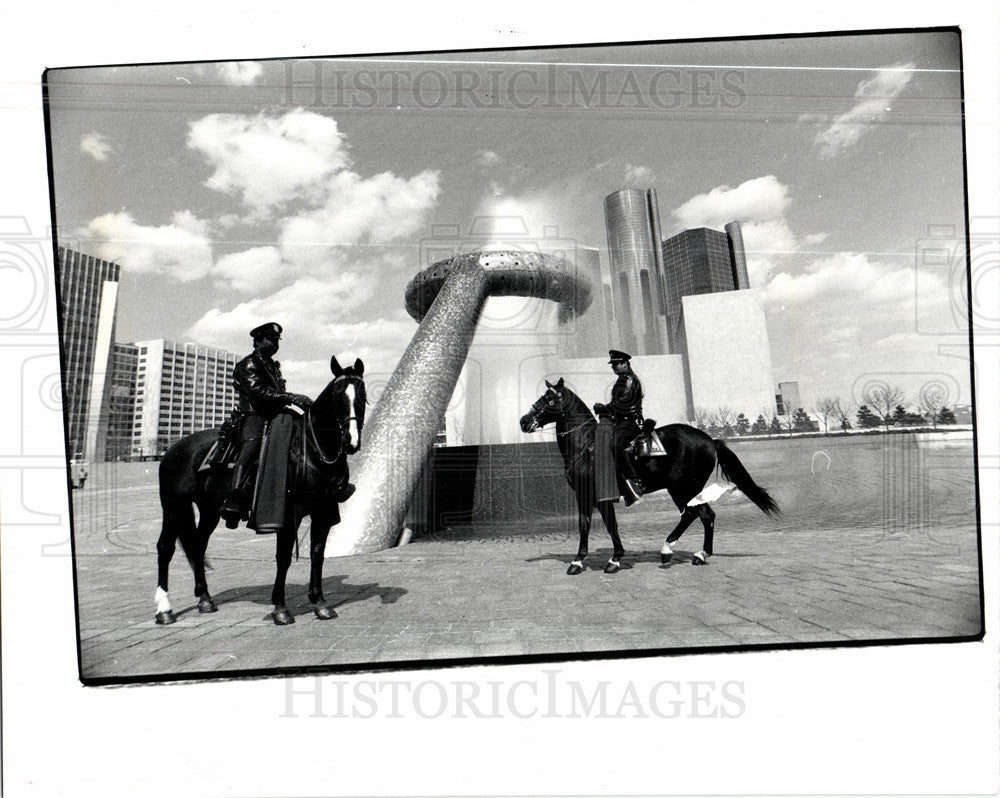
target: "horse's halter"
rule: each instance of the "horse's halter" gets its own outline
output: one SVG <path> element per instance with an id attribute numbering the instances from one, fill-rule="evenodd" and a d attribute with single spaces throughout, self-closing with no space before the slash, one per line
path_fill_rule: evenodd
<path id="1" fill-rule="evenodd" d="M 333 385 L 338 388 L 336 392 L 338 399 L 342 396 L 346 387 L 340 388 L 338 384 L 343 381 L 352 383 L 355 388 L 355 405 L 360 404 L 361 408 L 360 413 L 356 407 L 351 407 L 349 411 L 350 415 L 336 420 L 339 431 L 340 447 L 336 454 L 330 457 L 318 439 L 312 419 L 312 410 L 307 411 L 305 419 L 306 433 L 320 461 L 325 465 L 333 465 L 346 454 L 350 454 L 360 450 L 361 446 L 361 435 L 364 424 L 364 407 L 366 403 L 366 394 L 363 379 L 355 375 L 345 374 L 335 378 Z M 358 447 L 353 449 L 348 445 L 350 421 L 356 421 L 358 433 Z"/>
<path id="2" fill-rule="evenodd" d="M 564 416 L 565 412 L 562 393 L 553 389 L 548 389 L 531 407 L 527 415 L 531 417 L 532 425 L 529 431 L 533 431 Z"/>

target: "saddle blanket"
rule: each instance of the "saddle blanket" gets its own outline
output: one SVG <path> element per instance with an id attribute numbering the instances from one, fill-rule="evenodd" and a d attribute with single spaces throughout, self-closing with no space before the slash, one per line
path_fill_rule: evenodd
<path id="1" fill-rule="evenodd" d="M 704 488 L 700 493 L 689 501 L 687 506 L 711 503 L 715 501 L 726 493 L 736 488 L 736 485 L 721 485 L 718 483 L 712 483 Z"/>

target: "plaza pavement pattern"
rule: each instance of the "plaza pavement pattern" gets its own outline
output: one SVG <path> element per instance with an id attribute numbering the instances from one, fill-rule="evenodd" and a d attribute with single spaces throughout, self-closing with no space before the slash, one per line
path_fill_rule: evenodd
<path id="1" fill-rule="evenodd" d="M 287 596 L 296 624 L 277 628 L 268 617 L 274 568 L 274 537 L 218 527 L 209 544 L 209 588 L 219 607 L 217 614 L 198 614 L 191 571 L 179 547 L 171 567 L 170 596 L 179 621 L 171 626 L 155 626 L 156 546 L 160 522 L 155 463 L 97 467 L 87 485 L 73 494 L 82 677 L 96 683 L 305 668 L 363 670 L 406 664 L 512 657 L 566 658 L 697 649 L 972 638 L 982 630 L 977 533 L 971 468 L 938 469 L 935 479 L 922 479 L 918 501 L 901 502 L 884 489 L 849 490 L 835 480 L 808 476 L 808 487 L 765 483 L 785 509 L 779 520 L 768 519 L 738 493 L 716 503 L 715 553 L 705 567 L 691 567 L 691 554 L 702 547 L 702 528 L 697 521 L 678 542 L 672 562 L 661 565 L 659 547 L 678 515 L 666 494 L 655 494 L 618 515 L 626 552 L 621 573 L 603 574 L 611 543 L 596 512 L 586 572 L 573 578 L 564 573 L 578 546 L 574 520 L 555 516 L 518 524 L 450 528 L 385 552 L 325 560 L 324 593 L 340 617 L 329 621 L 316 620 L 308 600 L 308 519 L 301 528 L 302 556 L 289 570 Z"/>

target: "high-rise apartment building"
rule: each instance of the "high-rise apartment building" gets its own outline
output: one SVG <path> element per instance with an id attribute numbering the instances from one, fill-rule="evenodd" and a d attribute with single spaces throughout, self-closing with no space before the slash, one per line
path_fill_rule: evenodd
<path id="1" fill-rule="evenodd" d="M 236 397 L 231 377 L 239 356 L 217 348 L 191 343 L 179 343 L 158 339 L 133 343 L 122 355 L 131 358 L 131 346 L 135 349 L 135 388 L 131 438 L 131 457 L 158 457 L 177 440 L 196 431 L 218 427 L 226 420 L 235 405 Z"/>
<path id="2" fill-rule="evenodd" d="M 130 458 L 132 453 L 132 442 L 135 407 L 138 360 L 138 347 L 133 344 L 119 344 L 115 343 L 110 376 L 110 395 L 108 405 L 108 420 L 106 450 L 106 459 L 110 461 Z"/>
<path id="3" fill-rule="evenodd" d="M 60 307 L 64 411 L 67 427 L 67 446 L 70 457 L 103 461 L 108 416 L 106 406 L 111 385 L 107 378 L 112 358 L 120 266 L 116 264 L 61 247 L 58 251 L 58 275 Z"/>

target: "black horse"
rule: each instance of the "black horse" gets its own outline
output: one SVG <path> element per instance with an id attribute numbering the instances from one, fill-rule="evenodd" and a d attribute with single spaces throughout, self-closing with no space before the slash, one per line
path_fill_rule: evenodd
<path id="1" fill-rule="evenodd" d="M 693 564 L 703 565 L 713 550 L 714 524 L 715 514 L 707 502 L 689 504 L 704 489 L 717 464 L 725 478 L 731 482 L 767 515 L 776 516 L 780 511 L 777 504 L 765 490 L 756 484 L 733 452 L 720 440 L 714 440 L 705 432 L 685 424 L 671 424 L 655 429 L 667 453 L 636 464 L 647 493 L 666 489 L 682 514 L 679 523 L 667 537 L 661 551 L 661 562 L 667 563 L 673 553 L 670 544 L 676 541 L 696 518 L 701 518 L 705 531 L 703 549 L 694 555 Z M 567 478 L 576 495 L 579 518 L 580 545 L 577 556 L 566 571 L 572 576 L 583 571 L 593 510 L 596 505 L 612 539 L 614 553 L 604 569 L 608 574 L 619 571 L 624 550 L 618 531 L 613 501 L 596 502 L 593 455 L 596 421 L 591 411 L 578 396 L 565 386 L 561 377 L 555 385 L 546 381 L 547 390 L 520 420 L 521 431 L 529 433 L 555 421 L 557 442 L 565 464 Z"/>
<path id="2" fill-rule="evenodd" d="M 278 626 L 295 622 L 285 603 L 285 582 L 299 525 L 305 516 L 310 516 L 310 571 L 309 596 L 318 619 L 325 620 L 337 617 L 334 609 L 326 604 L 322 591 L 322 572 L 325 547 L 330 527 L 340 522 L 339 506 L 333 495 L 348 477 L 347 455 L 359 451 L 366 404 L 363 361 L 359 360 L 344 370 L 333 356 L 330 363 L 334 377 L 296 425 L 289 450 L 289 480 L 285 524 L 276 537 L 277 571 L 271 598 L 274 608 L 271 617 Z M 159 467 L 160 500 L 163 511 L 162 529 L 157 545 L 158 559 L 157 624 L 169 624 L 177 620 L 170 606 L 168 592 L 168 569 L 178 538 L 194 572 L 194 592 L 200 612 L 214 612 L 218 609 L 209 593 L 205 573 L 205 556 L 208 540 L 220 520 L 220 511 L 229 483 L 229 471 L 199 470 L 220 430 L 205 430 L 185 437 L 168 449 Z M 193 506 L 197 506 L 199 518 L 196 526 Z"/>

